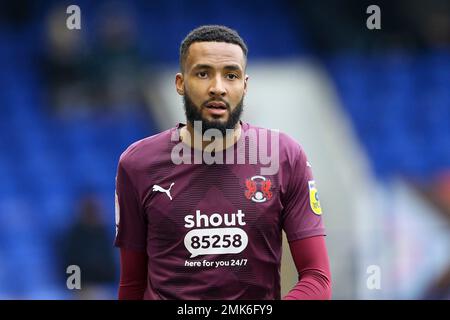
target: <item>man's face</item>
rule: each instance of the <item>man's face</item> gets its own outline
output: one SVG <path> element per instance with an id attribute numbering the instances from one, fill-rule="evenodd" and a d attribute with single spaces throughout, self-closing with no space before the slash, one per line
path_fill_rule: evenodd
<path id="1" fill-rule="evenodd" d="M 242 50 L 239 45 L 219 42 L 196 42 L 190 46 L 184 66 L 184 74 L 178 73 L 176 77 L 176 87 L 179 94 L 184 96 L 184 100 L 187 119 L 192 125 L 194 121 L 201 120 L 203 131 L 215 127 L 225 133 L 225 129 L 234 129 L 240 118 L 243 107 L 243 99 L 246 92 L 248 77 L 245 73 L 245 58 Z"/>

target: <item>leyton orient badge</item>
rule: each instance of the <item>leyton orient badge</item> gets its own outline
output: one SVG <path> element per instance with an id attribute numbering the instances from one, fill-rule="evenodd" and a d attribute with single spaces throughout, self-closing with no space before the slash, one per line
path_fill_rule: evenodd
<path id="1" fill-rule="evenodd" d="M 262 176 L 253 176 L 245 182 L 247 190 L 246 189 L 245 194 L 246 198 L 255 202 L 260 203 L 264 202 L 272 198 L 272 193 L 270 190 L 272 186 L 271 180 L 266 178 Z"/>

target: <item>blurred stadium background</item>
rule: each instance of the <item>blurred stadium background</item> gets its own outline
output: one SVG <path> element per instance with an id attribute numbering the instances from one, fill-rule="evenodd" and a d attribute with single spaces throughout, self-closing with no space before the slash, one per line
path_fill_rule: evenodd
<path id="1" fill-rule="evenodd" d="M 281 130 L 295 137 L 304 147 L 313 166 L 324 212 L 333 279 L 333 298 L 338 299 L 450 299 L 450 3 L 446 1 L 274 1 L 249 2 L 237 0 L 219 1 L 40 1 L 2 1 L 0 10 L 0 299 L 30 299 L 115 298 L 118 279 L 118 251 L 112 248 L 114 233 L 114 178 L 119 155 L 130 143 L 168 128 L 184 119 L 181 101 L 174 89 L 174 76 L 177 71 L 178 45 L 188 32 L 200 24 L 224 24 L 238 30 L 249 45 L 249 89 L 243 119 L 255 124 Z M 82 269 L 82 290 L 76 294 L 66 288 L 66 266 L 77 263 Z M 381 7 L 381 30 L 368 30 L 366 9 L 372 3 Z M 76 3 L 81 9 L 81 30 L 68 30 L 66 7 Z M 284 294 L 297 279 L 287 250 L 282 268 Z M 367 284 L 374 266 L 381 273 L 380 289 L 371 289 Z"/>

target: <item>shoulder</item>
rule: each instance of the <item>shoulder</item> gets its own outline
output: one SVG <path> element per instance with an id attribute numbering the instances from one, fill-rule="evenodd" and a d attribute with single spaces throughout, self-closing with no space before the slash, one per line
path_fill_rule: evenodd
<path id="1" fill-rule="evenodd" d="M 166 152 L 170 145 L 172 132 L 177 129 L 172 128 L 137 141 L 128 146 L 124 152 L 120 155 L 119 162 L 119 166 L 129 171 L 133 171 L 142 167 L 143 166 L 147 166 L 160 157 Z"/>
<path id="2" fill-rule="evenodd" d="M 306 156 L 303 148 L 301 144 L 291 136 L 285 133 L 281 132 L 280 133 L 280 155 L 283 155 L 286 159 L 288 162 L 292 163 L 296 161 L 306 161 Z"/>
<path id="3" fill-rule="evenodd" d="M 290 135 L 280 130 L 272 129 L 250 125 L 247 124 L 246 133 L 248 132 L 255 131 L 259 137 L 259 143 L 263 142 L 264 139 L 267 139 L 269 145 L 271 150 L 278 152 L 279 158 L 280 163 L 286 162 L 291 165 L 294 165 L 295 162 L 306 162 L 306 155 L 304 150 L 301 144 L 295 139 Z"/>

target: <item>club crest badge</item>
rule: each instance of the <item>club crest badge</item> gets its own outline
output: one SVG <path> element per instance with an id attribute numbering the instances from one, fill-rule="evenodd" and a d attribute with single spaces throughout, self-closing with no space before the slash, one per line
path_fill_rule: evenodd
<path id="1" fill-rule="evenodd" d="M 245 182 L 247 190 L 245 192 L 245 197 L 250 200 L 257 203 L 262 203 L 267 201 L 271 199 L 273 195 L 271 190 L 272 186 L 271 180 L 266 178 L 262 176 L 253 176 Z"/>

